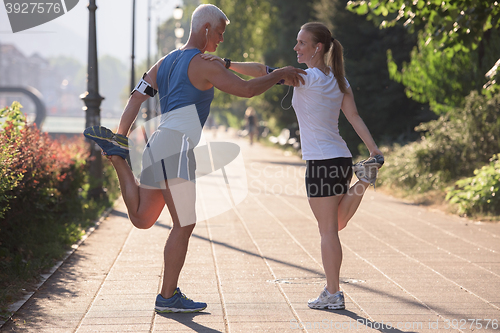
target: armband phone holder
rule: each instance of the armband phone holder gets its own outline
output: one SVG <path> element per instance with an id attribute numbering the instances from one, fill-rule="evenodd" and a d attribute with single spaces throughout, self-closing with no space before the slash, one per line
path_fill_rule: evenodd
<path id="1" fill-rule="evenodd" d="M 141 79 L 137 85 L 131 93 L 131 95 L 136 91 L 137 91 L 143 95 L 148 95 L 152 97 L 156 95 L 158 91 L 155 89 L 146 81 L 144 79 L 148 73 L 144 73 L 143 77 Z"/>

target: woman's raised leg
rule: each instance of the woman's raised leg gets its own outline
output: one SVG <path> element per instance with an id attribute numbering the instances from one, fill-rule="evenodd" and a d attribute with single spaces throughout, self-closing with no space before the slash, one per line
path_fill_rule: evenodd
<path id="1" fill-rule="evenodd" d="M 344 229 L 349 221 L 353 216 L 357 210 L 363 197 L 366 190 L 369 187 L 370 183 L 363 181 L 359 180 L 352 186 L 351 186 L 346 194 L 344 194 L 338 206 L 338 231 Z"/>

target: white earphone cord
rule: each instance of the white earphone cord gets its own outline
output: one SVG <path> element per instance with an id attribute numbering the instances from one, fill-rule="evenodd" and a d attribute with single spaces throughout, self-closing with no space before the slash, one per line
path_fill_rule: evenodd
<path id="1" fill-rule="evenodd" d="M 292 104 L 290 104 L 290 106 L 286 108 L 283 105 L 284 100 L 288 95 L 290 91 L 291 86 L 290 85 L 286 94 L 283 98 L 281 102 L 281 105 L 282 109 L 287 110 L 289 110 L 292 106 Z M 315 52 L 311 58 L 311 61 L 313 57 L 317 54 L 318 48 L 319 47 L 317 47 Z"/>
<path id="2" fill-rule="evenodd" d="M 208 46 L 208 30 L 209 30 L 207 27 L 206 32 L 206 43 L 204 47 L 203 48 L 205 51 L 207 44 Z"/>
<path id="3" fill-rule="evenodd" d="M 170 74 L 173 68 L 179 57 L 185 51 L 183 50 L 176 58 L 170 68 L 167 81 L 167 91 L 168 91 L 167 95 L 163 96 L 162 99 L 168 96 L 170 92 L 169 90 Z M 156 115 L 157 114 L 159 103 L 160 105 L 160 99 L 156 99 L 155 97 L 154 110 Z M 206 28 L 206 43 L 203 49 L 205 49 L 208 44 L 208 34 L 209 30 L 210 29 Z M 149 74 L 146 71 L 146 75 L 153 81 Z M 156 82 L 153 82 L 154 86 L 156 86 Z M 158 89 L 158 87 L 155 88 Z"/>
<path id="4" fill-rule="evenodd" d="M 284 100 L 288 95 L 290 91 L 291 87 L 292 86 L 288 86 L 288 90 L 286 94 L 283 98 L 281 102 L 281 105 L 282 109 L 287 110 L 289 110 L 292 106 L 292 104 L 290 104 L 290 106 L 286 108 L 283 105 Z"/>

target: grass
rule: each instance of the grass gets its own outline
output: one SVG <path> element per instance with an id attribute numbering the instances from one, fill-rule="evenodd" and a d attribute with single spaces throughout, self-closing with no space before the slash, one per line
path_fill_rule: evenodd
<path id="1" fill-rule="evenodd" d="M 119 194 L 118 182 L 113 167 L 108 163 L 103 169 L 103 185 L 107 194 L 95 199 L 89 197 L 89 188 L 93 178 L 89 176 L 90 147 L 81 136 L 69 139 L 61 137 L 55 140 L 39 130 L 35 125 L 28 124 L 26 117 L 21 111 L 22 105 L 14 101 L 11 106 L 0 109 L 0 117 L 4 117 L 5 121 L 0 126 L 0 319 L 10 318 L 9 305 L 17 301 L 25 294 L 34 290 L 41 278 L 41 274 L 48 272 L 56 262 L 64 257 L 72 244 L 76 243 L 106 208 L 111 207 Z"/>
<path id="2" fill-rule="evenodd" d="M 26 219 L 38 220 L 35 224 L 25 221 L 26 226 L 22 228 L 22 238 L 15 255 L 9 257 L 9 261 L 0 263 L 0 287 L 0 320 L 6 320 L 13 314 L 8 310 L 9 305 L 19 300 L 25 295 L 36 290 L 36 286 L 41 280 L 41 275 L 48 273 L 53 266 L 67 254 L 73 244 L 77 243 L 85 233 L 88 228 L 94 225 L 107 208 L 111 207 L 118 196 L 118 186 L 111 190 L 108 187 L 108 197 L 104 200 L 81 200 L 81 209 L 52 216 L 41 220 L 31 216 Z"/>
<path id="3" fill-rule="evenodd" d="M 384 184 L 377 180 L 377 190 L 387 195 L 418 205 L 438 210 L 446 214 L 454 215 L 467 218 L 474 221 L 491 222 L 500 222 L 500 215 L 496 214 L 477 212 L 468 214 L 464 214 L 459 211 L 457 205 L 449 202 L 446 198 L 447 194 L 448 194 L 447 189 L 453 187 L 455 181 L 451 181 L 445 184 L 441 184 L 440 188 L 434 189 L 429 189 L 424 192 L 420 192 L 393 184 Z M 380 176 L 383 180 L 390 176 L 389 171 L 387 167 L 383 167 L 380 172 Z"/>

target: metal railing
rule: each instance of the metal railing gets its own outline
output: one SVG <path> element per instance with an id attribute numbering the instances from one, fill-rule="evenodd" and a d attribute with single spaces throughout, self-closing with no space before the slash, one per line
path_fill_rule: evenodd
<path id="1" fill-rule="evenodd" d="M 43 97 L 41 93 L 36 89 L 28 86 L 29 87 L 0 87 L 0 93 L 21 93 L 25 95 L 32 100 L 35 105 L 36 110 L 36 114 L 34 122 L 38 128 L 41 128 L 46 117 L 46 110 L 45 105 L 42 101 Z"/>

